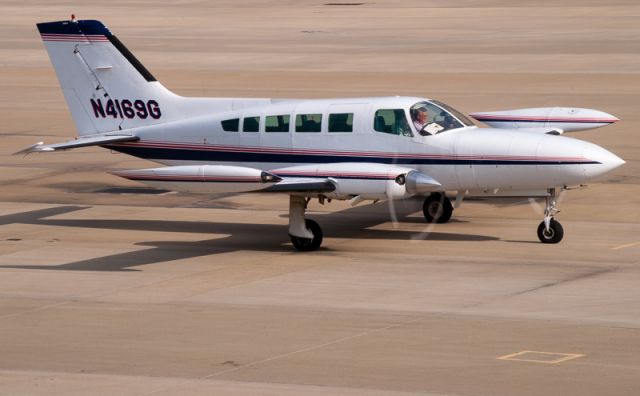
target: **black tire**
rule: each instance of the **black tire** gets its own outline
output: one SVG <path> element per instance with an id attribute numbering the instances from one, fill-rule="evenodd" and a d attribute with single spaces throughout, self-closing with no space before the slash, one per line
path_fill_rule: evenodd
<path id="1" fill-rule="evenodd" d="M 290 236 L 291 241 L 294 247 L 299 251 L 315 251 L 321 246 L 323 238 L 323 234 L 321 228 L 318 223 L 310 219 L 306 219 L 305 224 L 306 228 L 314 235 L 313 239 L 303 238 L 298 237 L 291 235 Z"/>
<path id="2" fill-rule="evenodd" d="M 428 223 L 447 223 L 451 218 L 453 211 L 453 207 L 450 200 L 444 194 L 434 193 L 425 199 L 423 206 L 423 215 Z"/>
<path id="3" fill-rule="evenodd" d="M 555 219 L 551 219 L 548 233 L 545 229 L 544 221 L 540 223 L 538 227 L 537 232 L 539 239 L 542 243 L 556 243 L 560 242 L 563 238 L 564 232 L 562 225 L 557 221 Z"/>

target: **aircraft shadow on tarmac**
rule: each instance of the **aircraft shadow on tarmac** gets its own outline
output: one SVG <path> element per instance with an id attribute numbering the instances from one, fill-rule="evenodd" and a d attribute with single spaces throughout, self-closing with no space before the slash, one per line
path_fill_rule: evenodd
<path id="1" fill-rule="evenodd" d="M 89 271 L 140 271 L 131 267 L 243 250 L 281 252 L 288 249 L 287 224 L 255 224 L 208 221 L 138 220 L 116 219 L 49 219 L 52 217 L 90 208 L 89 206 L 73 206 L 69 205 L 0 216 L 0 225 L 17 223 L 50 226 L 118 230 L 176 232 L 229 235 L 218 238 L 191 242 L 177 241 L 148 241 L 134 243 L 138 246 L 149 246 L 149 249 L 111 255 L 59 265 L 0 265 L 0 268 Z M 364 205 L 337 212 L 315 215 L 309 212 L 309 217 L 318 220 L 325 229 L 325 235 L 331 238 L 378 239 L 409 241 L 418 234 L 414 231 L 392 230 L 380 230 L 367 228 L 390 221 L 388 207 Z M 478 235 L 458 234 L 429 231 L 421 236 L 425 239 L 436 241 L 491 241 L 499 238 Z M 395 211 L 398 220 L 406 221 L 408 215 L 415 212 L 415 207 L 406 204 L 396 206 Z M 301 254 L 292 250 L 290 254 Z M 331 249 L 321 248 L 326 251 Z"/>

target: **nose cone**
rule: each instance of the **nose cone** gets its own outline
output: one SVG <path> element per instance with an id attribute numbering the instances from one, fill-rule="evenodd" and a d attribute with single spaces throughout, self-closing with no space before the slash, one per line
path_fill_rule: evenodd
<path id="1" fill-rule="evenodd" d="M 593 179 L 608 173 L 625 164 L 625 161 L 616 155 L 601 147 L 593 144 L 591 144 L 583 151 L 583 157 L 593 162 L 593 163 L 585 165 L 585 175 L 587 180 Z"/>

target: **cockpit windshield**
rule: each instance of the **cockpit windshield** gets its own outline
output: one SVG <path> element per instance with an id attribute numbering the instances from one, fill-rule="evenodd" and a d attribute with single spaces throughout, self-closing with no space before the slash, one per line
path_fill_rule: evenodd
<path id="1" fill-rule="evenodd" d="M 415 103 L 410 109 L 410 113 L 413 124 L 415 128 L 421 135 L 426 136 L 433 135 L 450 130 L 474 125 L 468 118 L 456 110 L 438 101 L 427 101 Z"/>

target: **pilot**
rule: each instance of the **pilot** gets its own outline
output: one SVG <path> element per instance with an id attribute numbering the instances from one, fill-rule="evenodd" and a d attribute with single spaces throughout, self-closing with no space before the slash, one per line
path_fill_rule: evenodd
<path id="1" fill-rule="evenodd" d="M 414 126 L 418 132 L 422 133 L 423 129 L 428 123 L 428 113 L 426 107 L 419 107 L 412 110 L 411 114 Z"/>

